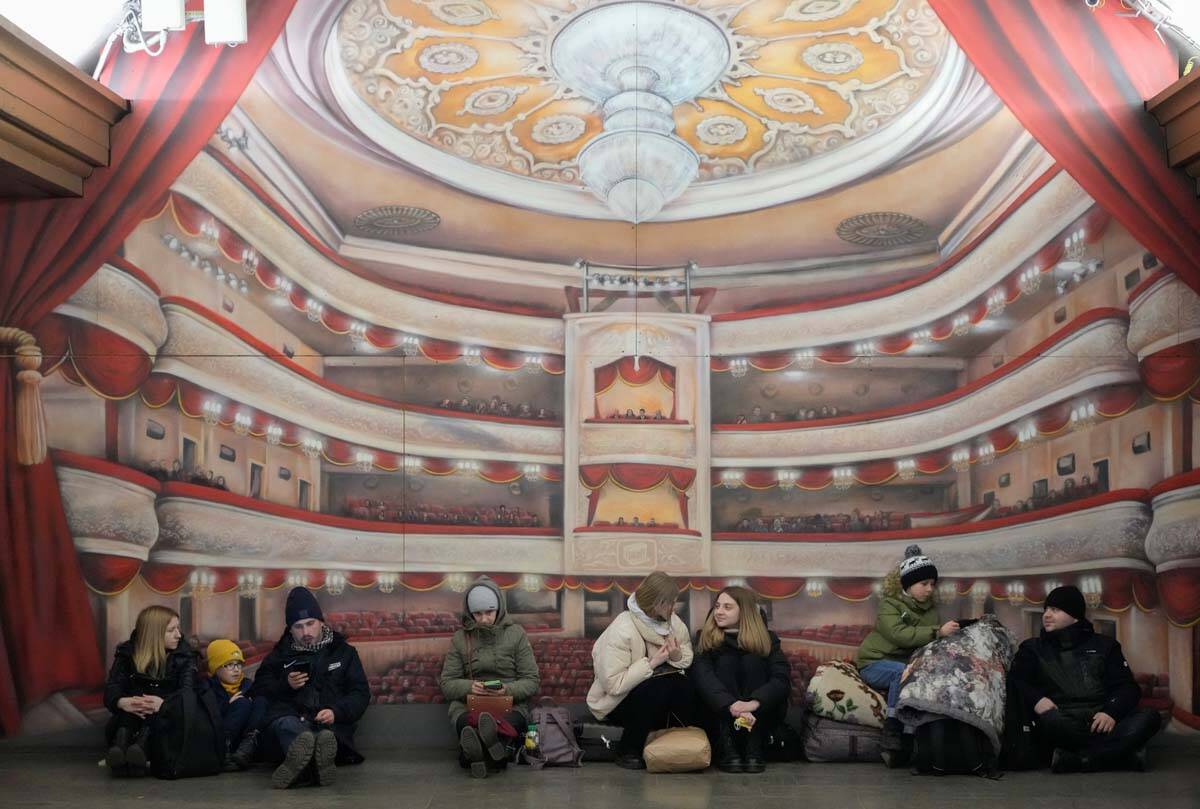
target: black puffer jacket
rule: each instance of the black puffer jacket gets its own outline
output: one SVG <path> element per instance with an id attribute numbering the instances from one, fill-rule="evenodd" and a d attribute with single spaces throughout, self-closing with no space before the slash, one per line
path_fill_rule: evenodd
<path id="1" fill-rule="evenodd" d="M 294 650 L 290 630 L 286 630 L 275 647 L 263 661 L 256 674 L 250 695 L 266 697 L 270 702 L 264 726 L 281 717 L 296 716 L 312 721 L 320 710 L 328 708 L 334 712 L 335 721 L 332 728 L 338 740 L 337 763 L 342 764 L 356 764 L 364 760 L 353 745 L 355 724 L 365 712 L 370 700 L 369 684 L 357 652 L 340 633 L 334 632 L 332 642 L 315 652 Z M 309 673 L 308 683 L 298 691 L 287 684 L 287 674 L 295 665 L 307 665 Z"/>
<path id="2" fill-rule="evenodd" d="M 1133 712 L 1140 698 L 1140 690 L 1116 640 L 1096 633 L 1091 623 L 1085 619 L 1063 629 L 1052 632 L 1043 631 L 1039 637 L 1026 640 L 1020 646 L 1011 665 L 1009 677 L 1029 710 L 1044 696 L 1054 702 L 1061 714 L 1089 722 L 1095 713 L 1103 711 L 1119 721 Z"/>
<path id="3" fill-rule="evenodd" d="M 104 705 L 114 716 L 123 713 L 117 704 L 122 697 L 142 695 L 145 691 L 136 684 L 134 676 L 137 672 L 133 657 L 136 641 L 136 631 L 128 640 L 118 644 L 115 650 L 114 659 L 107 678 L 104 694 Z M 176 650 L 170 652 L 167 658 L 165 675 L 159 680 L 163 686 L 155 695 L 163 697 L 183 688 L 195 688 L 197 681 L 197 654 L 185 640 L 181 639 Z"/>
<path id="4" fill-rule="evenodd" d="M 743 650 L 738 645 L 736 634 L 727 634 L 725 641 L 719 648 L 700 653 L 699 635 L 694 644 L 696 653 L 689 673 L 705 705 L 715 713 L 724 714 L 732 703 L 741 700 L 757 700 L 760 704 L 759 715 L 785 714 L 790 690 L 790 665 L 774 632 L 768 632 L 772 647 L 766 658 Z"/>

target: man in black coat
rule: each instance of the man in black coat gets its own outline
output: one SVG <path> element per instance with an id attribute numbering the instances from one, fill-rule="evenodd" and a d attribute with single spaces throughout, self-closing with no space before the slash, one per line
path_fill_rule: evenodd
<path id="1" fill-rule="evenodd" d="M 1141 693 L 1116 640 L 1097 634 L 1085 616 L 1086 604 L 1082 593 L 1073 585 L 1055 588 L 1046 598 L 1042 634 L 1022 642 L 1010 668 L 1010 678 L 1025 707 L 1036 715 L 1035 726 L 1042 743 L 1053 750 L 1051 769 L 1056 773 L 1124 768 L 1145 769 L 1144 746 L 1159 729 L 1162 721 L 1156 711 L 1136 709 Z"/>
<path id="2" fill-rule="evenodd" d="M 366 711 L 370 697 L 368 682 L 356 649 L 324 623 L 319 603 L 306 587 L 296 587 L 289 592 L 286 604 L 287 628 L 271 653 L 264 660 L 255 677 L 251 696 L 265 696 L 270 702 L 266 717 L 266 757 L 282 761 L 272 776 L 272 786 L 283 790 L 310 778 L 317 785 L 332 784 L 336 764 L 356 764 L 365 760 L 353 747 L 355 724 Z"/>

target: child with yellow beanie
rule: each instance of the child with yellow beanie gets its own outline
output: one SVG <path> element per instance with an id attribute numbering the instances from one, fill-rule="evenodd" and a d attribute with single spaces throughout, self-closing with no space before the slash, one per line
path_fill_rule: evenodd
<path id="1" fill-rule="evenodd" d="M 266 713 L 267 701 L 260 697 L 254 698 L 247 695 L 253 681 L 244 675 L 244 655 L 237 644 L 227 639 L 216 639 L 208 645 L 206 653 L 212 689 L 220 699 L 226 748 L 226 771 L 244 770 L 250 764 L 258 748 L 259 730 Z"/>

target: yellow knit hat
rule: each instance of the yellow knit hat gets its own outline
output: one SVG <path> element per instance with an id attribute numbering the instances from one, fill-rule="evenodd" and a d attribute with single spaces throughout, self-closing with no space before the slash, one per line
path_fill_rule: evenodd
<path id="1" fill-rule="evenodd" d="M 244 656 L 240 648 L 233 641 L 226 639 L 218 639 L 212 641 L 208 646 L 206 652 L 209 673 L 214 674 L 224 665 L 232 661 L 244 661 Z"/>

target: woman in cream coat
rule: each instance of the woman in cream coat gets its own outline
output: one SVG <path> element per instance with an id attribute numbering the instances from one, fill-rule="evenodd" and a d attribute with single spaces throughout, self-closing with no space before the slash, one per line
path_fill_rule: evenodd
<path id="1" fill-rule="evenodd" d="M 673 613 L 679 590 L 677 583 L 667 574 L 655 571 L 646 577 L 627 601 L 627 608 L 606 629 L 594 644 L 592 652 L 595 679 L 588 693 L 587 704 L 596 718 L 623 727 L 616 764 L 629 769 L 645 768 L 642 751 L 650 731 L 671 726 L 688 725 L 692 720 L 695 698 L 691 683 L 684 673 L 692 663 L 693 653 L 688 627 Z"/>

